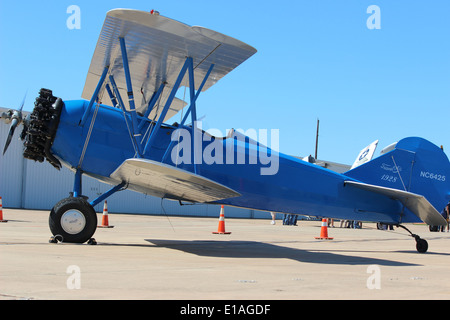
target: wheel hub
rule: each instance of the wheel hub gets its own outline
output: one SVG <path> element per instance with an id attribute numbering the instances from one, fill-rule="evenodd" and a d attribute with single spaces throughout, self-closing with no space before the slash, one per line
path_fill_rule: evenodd
<path id="1" fill-rule="evenodd" d="M 66 233 L 71 234 L 77 234 L 79 233 L 85 228 L 86 224 L 86 220 L 84 216 L 79 210 L 73 209 L 64 213 L 61 217 L 61 226 Z"/>

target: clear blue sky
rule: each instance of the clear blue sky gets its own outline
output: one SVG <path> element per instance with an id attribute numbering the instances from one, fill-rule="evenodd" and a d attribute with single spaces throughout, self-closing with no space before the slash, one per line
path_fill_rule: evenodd
<path id="1" fill-rule="evenodd" d="M 216 128 L 224 132 L 228 128 L 280 129 L 280 152 L 303 156 L 314 154 L 316 122 L 320 118 L 319 158 L 344 163 L 351 164 L 361 149 L 374 140 L 380 139 L 379 149 L 407 136 L 421 136 L 443 147 L 450 155 L 450 22 L 450 0 L 421 1 L 407 0 L 353 0 L 227 1 L 195 0 L 115 1 L 56 0 L 50 1 L 0 1 L 0 107 L 17 108 L 28 91 L 25 110 L 31 110 L 37 93 L 41 87 L 52 89 L 55 95 L 67 100 L 80 98 L 93 52 L 107 11 L 114 8 L 131 8 L 149 11 L 156 8 L 163 15 L 191 25 L 199 25 L 230 35 L 255 47 L 259 52 L 201 96 L 198 102 L 199 116 L 206 115 L 204 127 Z M 81 30 L 70 30 L 66 27 L 67 9 L 73 3 L 81 8 Z M 381 11 L 381 29 L 369 30 L 365 23 L 371 15 L 365 12 L 370 5 L 377 5 Z"/>

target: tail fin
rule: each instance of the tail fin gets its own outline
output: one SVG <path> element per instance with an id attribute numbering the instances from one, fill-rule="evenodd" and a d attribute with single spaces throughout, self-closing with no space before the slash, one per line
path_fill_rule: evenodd
<path id="1" fill-rule="evenodd" d="M 394 149 L 372 160 L 345 173 L 346 176 L 367 184 L 405 191 L 419 195 L 424 196 L 433 207 L 439 212 L 441 212 L 450 199 L 450 161 L 441 148 L 424 139 L 415 137 L 406 138 L 398 142 Z"/>

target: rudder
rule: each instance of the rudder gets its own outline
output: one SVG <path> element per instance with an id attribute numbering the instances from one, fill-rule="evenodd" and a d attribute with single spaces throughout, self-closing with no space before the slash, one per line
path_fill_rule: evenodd
<path id="1" fill-rule="evenodd" d="M 424 196 L 434 207 L 440 213 L 450 199 L 450 163 L 448 158 L 441 148 L 422 138 L 414 137 L 410 137 L 399 141 L 393 150 L 345 173 L 345 175 L 361 182 L 406 191 Z"/>

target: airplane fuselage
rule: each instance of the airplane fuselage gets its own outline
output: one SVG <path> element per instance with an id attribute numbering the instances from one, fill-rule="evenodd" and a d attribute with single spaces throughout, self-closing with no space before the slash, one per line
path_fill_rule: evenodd
<path id="1" fill-rule="evenodd" d="M 201 149 L 197 146 L 197 158 L 188 157 L 194 161 L 186 161 L 186 148 L 182 152 L 178 151 L 182 142 L 176 138 L 177 126 L 163 125 L 159 131 L 154 143 L 145 153 L 139 156 L 143 158 L 165 163 L 210 179 L 239 192 L 242 196 L 222 200 L 214 203 L 260 210 L 306 215 L 351 219 L 362 221 L 380 221 L 388 223 L 408 222 L 419 221 L 414 215 L 406 215 L 402 217 L 396 213 L 400 212 L 399 203 L 380 195 L 362 190 L 346 187 L 344 181 L 353 179 L 345 176 L 281 153 L 274 153 L 252 140 L 236 133 L 234 137 L 224 138 L 196 139 L 201 142 Z M 118 184 L 110 175 L 126 160 L 137 156 L 122 110 L 100 104 L 96 111 L 92 111 L 83 127 L 79 124 L 89 101 L 66 101 L 61 113 L 59 125 L 51 150 L 54 155 L 65 165 L 74 170 L 78 168 L 85 174 L 110 184 Z M 145 141 L 145 135 L 151 123 L 148 119 L 139 118 L 138 121 L 145 121 L 140 132 Z M 268 166 L 277 169 L 269 174 L 262 174 L 262 169 L 272 169 Z M 259 159 L 261 149 L 266 153 L 265 163 Z M 230 145 L 233 149 L 233 161 L 226 159 L 230 152 Z M 214 163 L 205 158 L 205 153 L 215 159 Z M 197 129 L 196 133 L 202 138 L 203 131 Z M 276 158 L 271 158 L 272 163 L 267 164 L 268 155 Z M 147 194 L 153 194 L 149 189 Z M 179 161 L 184 157 L 184 162 Z"/>

